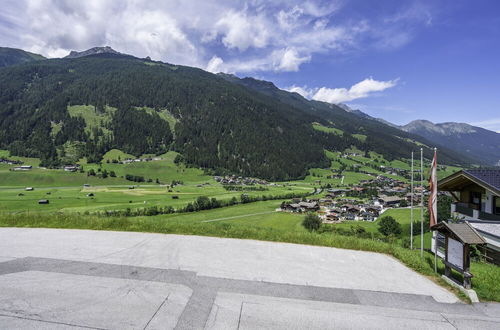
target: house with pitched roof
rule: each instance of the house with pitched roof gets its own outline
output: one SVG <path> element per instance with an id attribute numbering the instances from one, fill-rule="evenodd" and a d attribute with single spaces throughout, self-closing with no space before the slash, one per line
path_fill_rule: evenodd
<path id="1" fill-rule="evenodd" d="M 453 217 L 462 221 L 467 221 L 486 241 L 485 253 L 487 260 L 500 265 L 500 169 L 473 169 L 459 171 L 443 179 L 438 182 L 438 190 L 447 192 L 452 196 L 454 201 L 451 205 L 451 213 Z"/>

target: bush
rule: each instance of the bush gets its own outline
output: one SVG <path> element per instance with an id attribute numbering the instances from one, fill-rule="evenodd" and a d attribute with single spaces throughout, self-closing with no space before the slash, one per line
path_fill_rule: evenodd
<path id="1" fill-rule="evenodd" d="M 401 226 L 394 218 L 390 216 L 386 216 L 381 219 L 379 223 L 379 227 L 378 229 L 382 234 L 386 236 L 393 235 L 397 236 L 401 234 L 402 230 Z"/>
<path id="2" fill-rule="evenodd" d="M 310 231 L 314 231 L 318 230 L 321 226 L 322 223 L 320 218 L 317 215 L 310 213 L 306 215 L 302 223 L 302 224 L 306 229 Z"/>

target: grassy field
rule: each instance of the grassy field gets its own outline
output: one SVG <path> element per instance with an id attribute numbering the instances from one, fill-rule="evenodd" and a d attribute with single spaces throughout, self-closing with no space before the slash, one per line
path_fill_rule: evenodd
<path id="1" fill-rule="evenodd" d="M 313 192 L 313 185 L 299 181 L 291 185 L 264 186 L 264 191 L 245 190 L 241 191 L 228 191 L 200 169 L 187 167 L 173 162 L 178 153 L 170 152 L 160 156 L 161 160 L 123 164 L 113 163 L 112 160 L 136 158 L 119 150 L 112 150 L 105 154 L 101 165 L 80 163 L 86 173 L 89 170 L 115 172 L 116 177 L 101 178 L 78 172 L 66 172 L 61 169 L 52 169 L 34 168 L 29 171 L 10 171 L 11 165 L 0 165 L 0 212 L 76 212 L 133 209 L 154 206 L 172 206 L 176 208 L 185 206 L 200 196 L 205 196 L 219 200 L 228 200 L 234 197 L 239 198 L 242 193 L 252 196 L 270 196 L 309 192 Z M 142 176 L 153 181 L 140 183 L 129 181 L 123 177 L 127 175 Z M 170 184 L 173 180 L 182 181 L 182 184 L 169 188 L 164 184 Z M 0 156 L 19 159 L 19 157 L 11 157 L 7 151 L 1 151 Z M 38 204 L 39 199 L 48 199 L 50 204 L 42 205 Z M 26 163 L 36 165 L 32 159 L 22 158 Z M 25 191 L 25 187 L 33 187 L 34 191 Z M 163 184 L 155 183 L 157 179 Z M 91 187 L 83 187 L 84 183 Z"/>
<path id="2" fill-rule="evenodd" d="M 314 129 L 322 132 L 335 134 L 339 135 L 343 135 L 344 132 L 340 129 L 332 127 L 328 127 L 320 124 L 318 123 L 313 123 L 313 127 Z M 365 138 L 366 140 L 366 135 Z"/>
<path id="3" fill-rule="evenodd" d="M 87 133 L 93 134 L 93 128 L 101 128 L 106 135 L 112 133 L 104 127 L 111 122 L 112 115 L 117 109 L 106 105 L 104 113 L 98 113 L 95 107 L 91 105 L 73 105 L 68 107 L 68 113 L 73 117 L 80 117 L 84 119 L 86 125 L 85 129 Z"/>
<path id="4" fill-rule="evenodd" d="M 93 211 L 134 209 L 153 206 L 165 207 L 170 206 L 177 208 L 186 206 L 189 202 L 193 202 L 198 196 L 205 196 L 219 200 L 229 200 L 233 197 L 239 198 L 242 193 L 252 196 L 265 196 L 284 195 L 290 193 L 298 193 L 311 192 L 313 190 L 295 186 L 290 187 L 272 186 L 265 191 L 227 191 L 220 184 L 197 186 L 199 185 L 179 185 L 172 189 L 163 186 L 150 184 L 137 186 L 132 190 L 129 185 L 77 187 L 37 187 L 32 191 L 27 191 L 23 188 L 8 188 L 0 189 L 0 212 L 78 212 Z M 49 204 L 38 204 L 39 199 L 49 199 Z"/>

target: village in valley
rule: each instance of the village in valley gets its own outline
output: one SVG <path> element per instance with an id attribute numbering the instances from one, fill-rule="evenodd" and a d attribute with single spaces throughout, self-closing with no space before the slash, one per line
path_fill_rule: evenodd
<path id="1" fill-rule="evenodd" d="M 410 205 L 412 193 L 408 183 L 380 175 L 375 178 L 370 180 L 362 180 L 358 184 L 351 187 L 339 188 L 327 188 L 326 193 L 323 198 L 304 199 L 296 198 L 289 202 L 282 202 L 280 209 L 281 211 L 298 213 L 307 212 L 317 212 L 323 223 L 339 223 L 345 221 L 374 221 L 388 209 L 393 208 L 406 207 Z M 423 191 L 422 187 L 414 187 L 413 200 L 414 205 L 420 204 L 421 196 Z"/>

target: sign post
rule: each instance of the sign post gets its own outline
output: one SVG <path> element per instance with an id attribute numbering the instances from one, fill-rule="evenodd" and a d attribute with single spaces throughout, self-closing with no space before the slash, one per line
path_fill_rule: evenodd
<path id="1" fill-rule="evenodd" d="M 482 245 L 486 243 L 484 239 L 466 222 L 462 223 L 453 223 L 441 222 L 431 227 L 432 229 L 444 235 L 445 237 L 445 250 L 443 262 L 445 266 L 445 276 L 454 281 L 451 275 L 451 269 L 455 270 L 463 275 L 463 286 L 466 290 L 471 288 L 471 279 L 473 276 L 470 272 L 470 245 Z M 437 245 L 437 240 L 435 244 Z"/>

